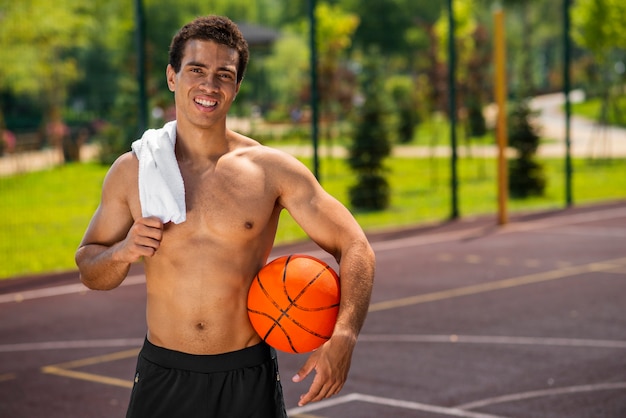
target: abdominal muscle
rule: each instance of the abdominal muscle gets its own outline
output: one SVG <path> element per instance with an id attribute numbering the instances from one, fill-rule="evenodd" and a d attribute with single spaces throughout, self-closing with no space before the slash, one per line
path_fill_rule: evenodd
<path id="1" fill-rule="evenodd" d="M 261 340 L 252 327 L 247 315 L 247 293 L 251 282 L 258 269 L 264 264 L 266 256 L 255 251 L 248 252 L 246 256 L 233 257 L 231 252 L 224 260 L 217 254 L 202 250 L 202 246 L 187 245 L 176 250 L 180 254 L 168 255 L 166 248 L 159 248 L 160 255 L 146 261 L 147 302 L 146 315 L 148 330 L 148 340 L 155 345 L 177 351 L 193 354 L 217 354 L 239 350 L 259 343 Z M 168 260 L 183 260 L 179 263 L 173 264 Z"/>

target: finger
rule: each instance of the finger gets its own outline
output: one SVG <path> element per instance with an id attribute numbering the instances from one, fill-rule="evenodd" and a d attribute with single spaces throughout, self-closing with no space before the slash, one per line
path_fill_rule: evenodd
<path id="1" fill-rule="evenodd" d="M 159 218 L 155 216 L 149 216 L 151 217 L 140 218 L 140 220 L 144 222 L 146 225 L 158 228 L 162 228 L 163 223 L 160 218 Z"/>
<path id="2" fill-rule="evenodd" d="M 301 406 L 307 403 L 319 401 L 338 393 L 337 382 L 321 370 L 317 370 L 315 377 L 310 387 L 308 392 L 300 397 L 299 405 Z"/>
<path id="3" fill-rule="evenodd" d="M 303 406 L 311 402 L 323 399 L 322 391 L 323 385 L 315 381 L 314 381 L 307 393 L 301 395 L 297 406 Z"/>
<path id="4" fill-rule="evenodd" d="M 163 223 L 157 218 L 152 217 L 150 218 L 142 218 L 138 220 L 135 224 L 139 230 L 144 232 L 150 236 L 154 236 L 159 239 L 163 229 Z"/>
<path id="5" fill-rule="evenodd" d="M 140 221 L 137 221 L 132 227 L 130 231 L 130 236 L 135 237 L 134 240 L 135 242 L 144 238 L 159 242 L 162 238 L 163 230 L 162 223 L 158 222 L 158 223 L 151 222 L 147 224 Z M 146 241 L 144 245 L 152 246 Z"/>
<path id="6" fill-rule="evenodd" d="M 298 405 L 303 406 L 310 402 L 315 402 L 320 401 L 324 399 L 329 398 L 339 393 L 340 388 L 335 385 L 325 384 L 315 384 L 315 382 L 311 386 L 309 390 L 306 394 L 301 395 Z"/>
<path id="7" fill-rule="evenodd" d="M 316 371 L 316 375 L 308 392 L 300 397 L 300 402 L 303 405 L 309 402 L 314 402 L 329 398 L 339 393 L 344 386 L 346 377 L 337 376 L 333 374 L 318 368 Z"/>
<path id="8" fill-rule="evenodd" d="M 135 257 L 153 256 L 160 246 L 162 235 L 162 230 L 157 228 L 149 227 L 140 223 L 136 223 L 130 230 L 126 240 L 126 245 L 127 251 Z"/>
<path id="9" fill-rule="evenodd" d="M 137 237 L 135 241 L 136 242 L 134 242 L 138 249 L 144 249 L 144 248 L 148 250 L 148 252 L 152 251 L 153 252 L 157 250 L 160 246 L 160 239 L 156 239 L 147 237 Z"/>
<path id="10" fill-rule="evenodd" d="M 337 383 L 331 386 L 325 396 L 327 398 L 331 397 L 339 393 L 343 387 L 343 383 L 337 382 Z"/>
<path id="11" fill-rule="evenodd" d="M 309 375 L 316 365 L 315 354 L 312 354 L 294 376 L 292 377 L 292 381 L 297 383 L 305 379 Z"/>

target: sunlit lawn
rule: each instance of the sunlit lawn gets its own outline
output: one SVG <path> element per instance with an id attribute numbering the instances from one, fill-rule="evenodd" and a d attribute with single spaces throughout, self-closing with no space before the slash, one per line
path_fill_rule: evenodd
<path id="1" fill-rule="evenodd" d="M 614 98 L 612 102 L 606 103 L 605 116 L 605 123 L 626 127 L 626 96 L 622 95 L 621 96 Z M 603 114 L 602 110 L 603 104 L 602 100 L 598 98 L 594 98 L 580 103 L 575 103 L 572 107 L 573 113 L 587 118 L 591 120 L 599 120 L 601 115 Z"/>
<path id="2" fill-rule="evenodd" d="M 46 171 L 25 174 L 0 179 L 0 278 L 74 269 L 74 252 L 91 217 L 98 204 L 101 185 L 107 167 L 94 164 L 71 164 Z M 388 177 L 392 190 L 390 207 L 386 211 L 354 213 L 360 223 L 368 232 L 447 219 L 451 211 L 450 166 L 448 159 L 422 159 L 394 158 L 387 161 Z M 623 160 L 595 161 L 574 159 L 573 195 L 575 204 L 626 198 L 626 164 Z M 497 213 L 496 172 L 493 159 L 460 159 L 458 168 L 459 176 L 458 200 L 460 215 L 465 216 Z M 509 210 L 513 212 L 561 208 L 565 206 L 565 194 L 563 164 L 562 160 L 545 160 L 546 173 L 549 180 L 545 197 L 509 201 Z M 338 199 L 347 204 L 348 187 L 356 180 L 342 159 L 321 159 L 321 181 L 325 188 Z M 278 232 L 277 244 L 304 239 L 305 235 L 290 217 L 285 213 Z"/>

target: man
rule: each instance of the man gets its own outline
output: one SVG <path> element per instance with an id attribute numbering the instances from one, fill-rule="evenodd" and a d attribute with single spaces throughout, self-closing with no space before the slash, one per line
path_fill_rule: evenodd
<path id="1" fill-rule="evenodd" d="M 255 333 L 248 319 L 246 303 L 249 284 L 270 255 L 281 210 L 286 209 L 315 243 L 338 259 L 341 279 L 341 303 L 333 336 L 309 357 L 293 379 L 297 383 L 316 370 L 310 388 L 300 399 L 299 406 L 338 394 L 346 380 L 354 347 L 368 308 L 374 273 L 374 254 L 364 234 L 347 209 L 322 189 L 308 169 L 290 155 L 264 146 L 226 128 L 227 113 L 239 90 L 248 60 L 248 46 L 237 27 L 226 17 L 210 16 L 197 19 L 182 28 L 172 41 L 166 74 L 169 89 L 174 93 L 176 108 L 175 158 L 184 182 L 185 220 L 179 223 L 165 222 L 154 216 L 143 216 L 138 175 L 140 162 L 135 152 L 124 153 L 111 167 L 103 183 L 102 198 L 75 256 L 83 282 L 88 288 L 106 290 L 120 286 L 133 263 L 143 258 L 146 276 L 147 298 L 146 316 L 148 329 L 145 344 L 140 353 L 128 417 L 286 417 L 274 351 Z"/>

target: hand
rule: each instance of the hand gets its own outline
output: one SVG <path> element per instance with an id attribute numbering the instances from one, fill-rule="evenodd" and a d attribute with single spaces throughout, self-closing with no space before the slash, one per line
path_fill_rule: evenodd
<path id="1" fill-rule="evenodd" d="M 126 237 L 122 242 L 119 250 L 120 258 L 127 262 L 132 263 L 138 260 L 142 257 L 152 257 L 159 248 L 163 232 L 163 223 L 158 217 L 148 217 L 146 218 L 140 218 L 135 221 L 129 230 Z"/>
<path id="2" fill-rule="evenodd" d="M 292 379 L 293 382 L 299 382 L 306 378 L 312 370 L 317 371 L 309 390 L 306 394 L 301 395 L 298 406 L 302 406 L 310 402 L 319 401 L 339 393 L 346 381 L 351 362 L 352 353 L 357 339 L 342 336 L 334 336 L 309 356 L 306 362 Z"/>

